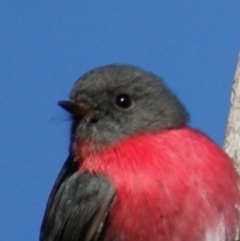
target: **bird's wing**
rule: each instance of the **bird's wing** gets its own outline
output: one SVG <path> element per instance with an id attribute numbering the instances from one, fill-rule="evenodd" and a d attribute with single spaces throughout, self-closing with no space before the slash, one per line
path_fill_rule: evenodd
<path id="1" fill-rule="evenodd" d="M 63 182 L 65 181 L 72 175 L 77 171 L 78 165 L 77 163 L 71 155 L 69 155 L 62 168 L 55 182 L 50 194 L 47 204 L 44 217 L 42 226 L 43 225 L 47 217 L 46 213 L 47 214 L 51 208 L 53 201 L 54 196 L 55 198 L 56 193 Z"/>
<path id="2" fill-rule="evenodd" d="M 41 229 L 40 241 L 97 241 L 100 234 L 111 203 L 115 194 L 115 188 L 105 177 L 97 175 L 93 175 L 86 173 L 80 174 L 75 170 L 71 159 L 68 159 L 64 165 L 59 175 L 51 193 L 47 206 Z"/>

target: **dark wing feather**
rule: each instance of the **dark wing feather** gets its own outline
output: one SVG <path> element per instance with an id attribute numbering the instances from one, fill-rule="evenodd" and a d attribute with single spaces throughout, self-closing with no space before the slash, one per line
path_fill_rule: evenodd
<path id="1" fill-rule="evenodd" d="M 90 241 L 95 240 L 97 241 L 106 217 L 108 213 L 109 207 L 114 196 L 115 190 L 112 184 L 103 176 L 91 175 L 86 173 L 80 174 L 74 170 L 72 160 L 68 159 L 64 165 L 59 175 L 51 193 L 47 206 L 41 229 L 40 241 Z"/>
<path id="2" fill-rule="evenodd" d="M 43 219 L 40 234 L 40 240 L 43 240 L 42 237 L 45 225 L 48 217 L 49 217 L 49 213 L 51 209 L 53 203 L 53 199 L 55 198 L 56 193 L 63 182 L 68 179 L 68 177 L 74 174 L 77 170 L 77 162 L 75 162 L 73 157 L 70 155 L 69 155 L 62 168 L 56 180 L 49 196 L 48 201 L 46 207 L 45 213 Z"/>

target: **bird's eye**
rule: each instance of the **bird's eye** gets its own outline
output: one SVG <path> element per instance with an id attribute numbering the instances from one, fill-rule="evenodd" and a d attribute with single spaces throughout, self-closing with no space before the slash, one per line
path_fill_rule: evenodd
<path id="1" fill-rule="evenodd" d="M 115 103 L 120 107 L 122 108 L 126 108 L 130 107 L 132 102 L 131 103 L 131 99 L 129 95 L 125 94 L 121 94 L 117 96 L 116 99 Z"/>

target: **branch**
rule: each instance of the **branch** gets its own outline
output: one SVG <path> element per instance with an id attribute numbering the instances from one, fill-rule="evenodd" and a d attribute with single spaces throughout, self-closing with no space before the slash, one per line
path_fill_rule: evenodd
<path id="1" fill-rule="evenodd" d="M 236 168 L 239 174 L 240 172 L 240 53 L 239 55 L 238 62 L 235 74 L 234 79 L 231 96 L 230 110 L 228 118 L 228 120 L 225 137 L 224 148 L 225 150 L 228 154 L 234 161 Z"/>

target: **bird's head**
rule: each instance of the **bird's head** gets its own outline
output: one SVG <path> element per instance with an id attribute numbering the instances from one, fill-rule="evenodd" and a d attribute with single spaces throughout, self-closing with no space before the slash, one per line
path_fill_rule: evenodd
<path id="1" fill-rule="evenodd" d="M 174 128 L 178 128 L 187 124 L 188 118 L 188 114 L 184 107 L 174 94 L 168 89 L 160 78 L 155 75 L 132 66 L 124 65 L 111 65 L 93 69 L 78 79 L 74 85 L 70 95 L 70 100 L 66 101 L 60 101 L 59 105 L 68 112 L 69 112 L 72 118 L 71 139 L 71 144 L 77 144 L 93 142 L 100 148 L 101 148 L 133 135 L 141 133 L 146 133 Z"/>

